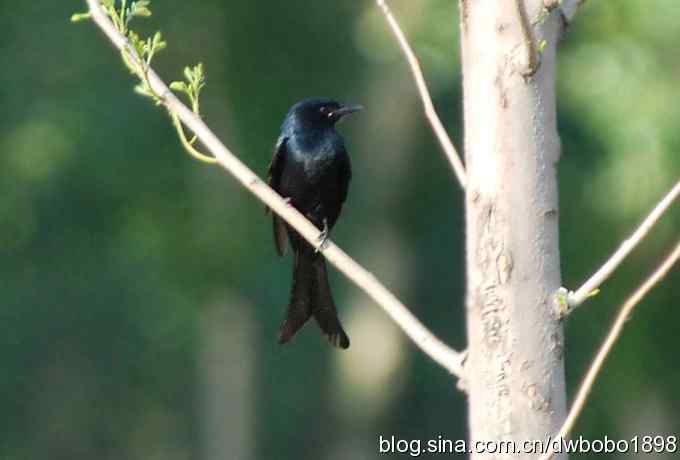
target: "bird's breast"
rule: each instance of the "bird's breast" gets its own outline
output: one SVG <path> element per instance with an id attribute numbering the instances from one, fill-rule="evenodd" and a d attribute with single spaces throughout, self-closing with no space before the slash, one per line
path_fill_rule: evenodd
<path id="1" fill-rule="evenodd" d="M 302 173 L 311 181 L 314 182 L 324 176 L 332 166 L 337 156 L 335 146 L 329 142 L 302 142 L 293 149 L 294 162 L 302 169 Z"/>
<path id="2" fill-rule="evenodd" d="M 317 182 L 323 178 L 328 173 L 333 161 L 333 154 L 318 154 L 313 156 L 309 156 L 304 159 L 304 169 L 305 173 L 311 182 Z"/>

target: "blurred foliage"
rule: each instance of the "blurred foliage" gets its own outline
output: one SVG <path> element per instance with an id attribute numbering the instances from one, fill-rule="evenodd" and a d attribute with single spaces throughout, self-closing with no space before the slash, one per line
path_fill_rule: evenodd
<path id="1" fill-rule="evenodd" d="M 0 354 L 0 459 L 210 458 L 204 437 L 208 430 L 204 409 L 213 401 L 205 382 L 219 383 L 225 390 L 224 440 L 247 458 L 376 458 L 378 435 L 408 438 L 465 438 L 466 401 L 446 373 L 417 351 L 370 301 L 334 271 L 331 281 L 354 346 L 343 355 L 329 347 L 312 324 L 284 349 L 274 341 L 288 296 L 291 261 L 275 258 L 268 219 L 261 205 L 221 170 L 198 163 L 184 154 L 166 113 L 132 92 L 135 83 L 103 35 L 90 22 L 72 26 L 68 17 L 84 5 L 78 1 L 0 2 L 6 14 L 0 15 L 0 102 L 5 114 L 0 121 Z M 157 0 L 151 25 L 141 25 L 144 37 L 159 29 L 173 46 L 158 57 L 155 67 L 169 82 L 188 62 L 203 61 L 208 78 L 200 110 L 211 127 L 251 168 L 264 174 L 281 121 L 289 105 L 304 97 L 322 95 L 367 105 L 367 111 L 342 126 L 355 165 L 349 203 L 333 238 L 383 279 L 439 336 L 460 348 L 464 343 L 462 196 L 424 119 L 408 69 L 373 2 L 253 1 L 205 0 L 199 3 Z M 609 2 L 588 2 L 560 47 L 558 80 L 559 123 L 563 149 L 560 172 L 562 261 L 565 286 L 575 287 L 602 262 L 676 179 L 680 170 L 680 104 L 675 103 L 680 72 L 677 56 L 680 10 L 675 0 L 620 1 L 614 6 Z M 680 286 L 677 269 L 637 312 L 608 363 L 577 430 L 588 438 L 676 431 L 680 424 L 676 332 Z M 456 1 L 393 0 L 393 7 L 423 64 L 437 106 L 457 145 L 461 145 L 461 88 Z M 678 235 L 680 212 L 675 208 L 593 301 L 567 321 L 567 375 L 573 392 L 622 299 L 662 257 Z M 238 329 L 247 338 L 224 347 L 224 362 L 205 361 L 206 337 Z M 204 320 L 215 307 L 242 313 L 221 325 Z M 240 369 L 223 363 L 248 363 L 245 385 L 229 373 Z M 224 377 L 211 374 L 223 364 Z"/>

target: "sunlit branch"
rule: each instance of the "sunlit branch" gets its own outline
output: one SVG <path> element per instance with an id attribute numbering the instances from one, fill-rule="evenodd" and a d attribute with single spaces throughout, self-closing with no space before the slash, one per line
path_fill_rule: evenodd
<path id="1" fill-rule="evenodd" d="M 525 65 L 520 69 L 520 73 L 525 80 L 534 75 L 537 71 L 540 65 L 540 56 L 537 50 L 532 30 L 532 23 L 527 16 L 526 6 L 523 0 L 514 0 L 515 9 L 518 19 L 523 40 L 524 41 L 523 45 L 526 54 L 525 59 Z"/>
<path id="2" fill-rule="evenodd" d="M 680 180 L 675 185 L 661 201 L 656 206 L 631 236 L 623 242 L 613 255 L 609 258 L 605 264 L 599 269 L 579 288 L 575 291 L 568 294 L 567 299 L 567 303 L 568 309 L 572 310 L 580 305 L 609 278 L 614 271 L 630 253 L 646 236 L 653 227 L 667 210 L 680 195 Z"/>
<path id="3" fill-rule="evenodd" d="M 408 42 L 404 34 L 395 18 L 385 0 L 376 0 L 377 4 L 382 10 L 392 31 L 397 39 L 410 67 L 422 101 L 424 108 L 425 115 L 431 126 L 462 188 L 466 187 L 466 174 L 461 158 L 446 131 L 435 109 L 418 60 Z"/>
<path id="4" fill-rule="evenodd" d="M 558 433 L 552 439 L 557 441 L 563 439 L 570 434 L 578 417 L 582 411 L 596 379 L 606 359 L 620 335 L 627 320 L 636 306 L 648 293 L 654 287 L 661 281 L 680 257 L 680 241 L 670 254 L 654 272 L 633 294 L 623 305 L 609 333 L 600 348 L 583 381 L 565 421 Z M 554 454 L 551 449 L 538 460 L 550 460 Z"/>

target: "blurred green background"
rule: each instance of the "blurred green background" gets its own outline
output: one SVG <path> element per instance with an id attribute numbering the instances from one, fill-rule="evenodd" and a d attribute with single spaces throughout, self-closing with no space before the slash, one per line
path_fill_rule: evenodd
<path id="1" fill-rule="evenodd" d="M 0 459 L 377 459 L 379 435 L 421 439 L 466 437 L 466 400 L 446 373 L 417 350 L 377 306 L 333 269 L 331 283 L 353 346 L 343 354 L 329 347 L 313 324 L 304 328 L 292 345 L 282 348 L 275 342 L 289 294 L 292 261 L 274 256 L 270 220 L 259 203 L 220 169 L 196 162 L 183 152 L 165 112 L 132 93 L 133 81 L 109 43 L 91 23 L 69 24 L 69 16 L 85 7 L 78 0 L 12 2 L 0 1 L 0 322 Z M 281 120 L 290 105 L 307 96 L 329 96 L 367 106 L 365 112 L 341 125 L 355 166 L 349 201 L 333 239 L 383 280 L 435 333 L 459 349 L 464 346 L 463 288 L 464 274 L 462 195 L 422 115 L 411 74 L 373 1 L 153 1 L 153 17 L 134 26 L 145 34 L 161 28 L 170 46 L 157 57 L 156 68 L 167 81 L 179 78 L 183 65 L 204 62 L 208 78 L 202 107 L 205 120 L 247 165 L 264 176 Z M 680 5 L 675 0 L 587 2 L 560 48 L 558 79 L 559 124 L 563 147 L 560 174 L 563 284 L 576 288 L 613 250 L 680 175 L 679 39 Z M 600 378 L 575 433 L 591 438 L 680 433 L 677 324 L 680 319 L 680 280 L 677 269 L 634 315 Z M 461 146 L 461 97 L 457 5 L 453 0 L 393 0 L 393 7 L 423 64 L 437 108 L 457 144 Z M 567 321 L 566 361 L 571 396 L 622 300 L 665 254 L 679 234 L 680 209 L 674 209 L 588 306 Z"/>

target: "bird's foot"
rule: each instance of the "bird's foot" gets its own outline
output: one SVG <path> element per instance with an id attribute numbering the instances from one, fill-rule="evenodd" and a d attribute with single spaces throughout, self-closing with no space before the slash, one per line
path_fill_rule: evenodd
<path id="1" fill-rule="evenodd" d="M 323 229 L 318 239 L 318 243 L 315 249 L 315 253 L 325 249 L 328 243 L 329 239 L 329 231 L 328 224 L 326 219 L 323 219 Z"/>

